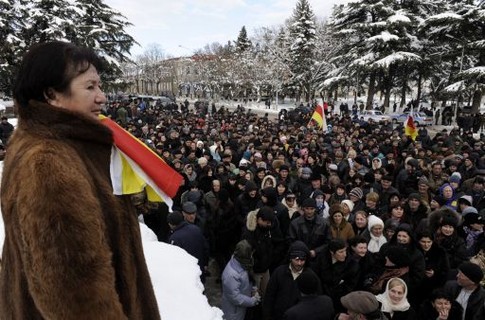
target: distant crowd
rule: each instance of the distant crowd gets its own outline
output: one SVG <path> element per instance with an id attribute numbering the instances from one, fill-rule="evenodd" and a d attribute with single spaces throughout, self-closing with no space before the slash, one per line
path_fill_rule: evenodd
<path id="1" fill-rule="evenodd" d="M 267 114 L 260 116 L 240 106 L 232 111 L 225 107 L 200 103 L 192 105 L 187 101 L 169 106 L 143 101 L 114 101 L 104 112 L 153 149 L 184 178 L 171 212 L 165 204 L 148 202 L 143 194 L 134 195 L 133 199 L 146 224 L 156 233 L 159 239 L 180 246 L 198 259 L 203 283 L 208 276 L 220 278 L 223 295 L 221 304 L 226 319 L 348 319 L 352 313 L 361 314 L 363 319 L 449 319 L 472 320 L 485 319 L 485 233 L 485 141 L 474 137 L 474 126 L 462 126 L 430 135 L 427 128 L 420 127 L 415 141 L 405 135 L 403 127 L 390 123 L 354 121 L 350 113 L 327 114 L 328 131 L 324 133 L 309 123 L 311 112 L 300 110 L 280 114 L 273 120 Z M 378 301 L 378 308 L 373 308 L 374 298 L 362 304 L 349 303 L 348 294 L 369 293 Z M 219 269 L 215 275 L 207 271 L 209 259 L 214 259 Z M 324 296 L 327 302 L 309 303 L 310 298 Z M 309 309 L 321 317 L 302 318 Z"/>

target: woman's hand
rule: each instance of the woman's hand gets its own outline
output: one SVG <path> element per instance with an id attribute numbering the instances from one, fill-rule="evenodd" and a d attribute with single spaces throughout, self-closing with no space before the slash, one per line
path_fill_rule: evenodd
<path id="1" fill-rule="evenodd" d="M 434 270 L 430 269 L 429 270 L 425 270 L 425 273 L 426 277 L 431 278 L 433 275 L 434 277 Z"/>

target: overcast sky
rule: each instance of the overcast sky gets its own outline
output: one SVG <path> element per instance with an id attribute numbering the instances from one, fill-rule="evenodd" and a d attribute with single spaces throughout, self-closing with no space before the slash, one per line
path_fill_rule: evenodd
<path id="1" fill-rule="evenodd" d="M 206 44 L 216 42 L 223 44 L 230 40 L 236 40 L 240 29 L 245 25 L 249 35 L 253 35 L 253 30 L 258 27 L 279 25 L 292 15 L 297 0 L 135 0 L 105 0 L 106 4 L 120 12 L 134 25 L 126 30 L 143 47 L 135 46 L 132 50 L 132 55 L 140 55 L 149 44 L 159 44 L 166 54 L 177 56 L 189 55 Z M 349 0 L 309 0 L 314 13 L 319 17 L 330 16 L 333 5 L 351 2 Z"/>

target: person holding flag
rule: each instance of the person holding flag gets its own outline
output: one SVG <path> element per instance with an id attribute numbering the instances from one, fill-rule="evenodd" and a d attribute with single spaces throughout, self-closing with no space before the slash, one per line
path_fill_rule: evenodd
<path id="1" fill-rule="evenodd" d="M 412 107 L 405 122 L 405 135 L 411 137 L 411 138 L 414 142 L 415 140 L 418 135 L 418 131 L 415 125 L 413 115 L 413 110 Z"/>
<path id="2" fill-rule="evenodd" d="M 318 98 L 317 103 L 317 104 L 309 123 L 308 126 L 316 126 L 320 130 L 327 132 L 328 129 L 326 120 L 326 116 L 325 111 L 323 105 L 323 100 Z"/>

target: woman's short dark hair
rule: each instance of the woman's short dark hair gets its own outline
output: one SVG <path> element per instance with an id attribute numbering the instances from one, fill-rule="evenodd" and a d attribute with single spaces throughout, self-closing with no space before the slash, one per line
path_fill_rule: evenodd
<path id="1" fill-rule="evenodd" d="M 51 41 L 33 45 L 24 56 L 18 72 L 13 92 L 14 98 L 21 107 L 26 107 L 31 99 L 45 103 L 52 94 L 49 90 L 54 90 L 58 92 L 68 92 L 71 80 L 76 76 L 85 72 L 92 64 L 100 73 L 102 69 L 102 61 L 92 49 L 77 46 L 71 43 L 59 41 Z"/>

